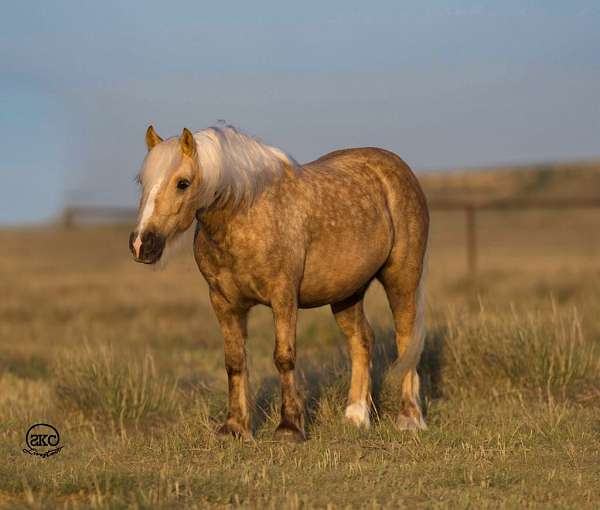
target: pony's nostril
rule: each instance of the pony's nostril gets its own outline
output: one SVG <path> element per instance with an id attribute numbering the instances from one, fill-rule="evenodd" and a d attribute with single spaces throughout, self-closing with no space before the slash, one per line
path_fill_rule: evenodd
<path id="1" fill-rule="evenodd" d="M 143 244 L 146 246 L 148 251 L 151 252 L 154 250 L 156 243 L 156 236 L 154 232 L 153 231 L 149 231 L 144 237 L 145 237 L 143 240 Z"/>
<path id="2" fill-rule="evenodd" d="M 137 232 L 134 233 L 133 247 L 133 251 L 139 261 L 142 261 L 148 263 L 155 263 L 161 255 L 165 244 L 165 238 L 160 234 L 155 231 L 145 231 L 139 237 Z"/>

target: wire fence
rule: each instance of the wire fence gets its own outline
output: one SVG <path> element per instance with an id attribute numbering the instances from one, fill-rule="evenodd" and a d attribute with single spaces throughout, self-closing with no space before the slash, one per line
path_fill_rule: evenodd
<path id="1" fill-rule="evenodd" d="M 600 209 L 600 198 L 584 198 L 580 199 L 519 199 L 492 201 L 474 201 L 450 199 L 446 200 L 440 199 L 429 200 L 429 207 L 431 211 L 463 211 L 465 223 L 466 243 L 465 249 L 466 267 L 469 277 L 473 280 L 477 279 L 478 267 L 478 250 L 477 217 L 480 212 L 494 210 L 523 210 L 544 209 L 549 210 Z M 65 228 L 71 228 L 77 225 L 89 223 L 134 223 L 137 212 L 135 209 L 123 207 L 69 207 L 64 209 L 62 221 Z"/>

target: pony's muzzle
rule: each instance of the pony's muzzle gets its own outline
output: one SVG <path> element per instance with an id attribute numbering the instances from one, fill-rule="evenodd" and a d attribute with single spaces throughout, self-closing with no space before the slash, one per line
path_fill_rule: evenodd
<path id="1" fill-rule="evenodd" d="M 165 245 L 165 237 L 160 234 L 155 232 L 152 230 L 142 232 L 141 236 L 139 232 L 135 231 L 130 234 L 129 241 L 129 248 L 133 255 L 136 262 L 148 264 L 154 264 L 159 260 L 163 252 Z"/>

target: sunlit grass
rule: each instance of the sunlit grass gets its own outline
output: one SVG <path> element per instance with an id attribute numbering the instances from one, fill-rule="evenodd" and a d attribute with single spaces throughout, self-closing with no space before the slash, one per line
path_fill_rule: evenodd
<path id="1" fill-rule="evenodd" d="M 136 425 L 143 421 L 171 417 L 175 414 L 179 400 L 176 386 L 174 382 L 157 373 L 152 355 L 146 354 L 140 359 L 119 359 L 112 348 L 105 347 L 93 349 L 87 348 L 58 360 L 53 373 L 57 403 L 66 410 L 79 411 L 88 416 L 100 420 L 131 421 Z"/>
<path id="2" fill-rule="evenodd" d="M 451 315 L 444 330 L 443 349 L 444 363 L 442 374 L 445 391 L 459 396 L 475 392 L 482 394 L 499 393 L 519 389 L 532 391 L 551 397 L 576 398 L 597 385 L 599 365 L 598 344 L 582 334 L 580 321 L 576 309 L 560 313 L 554 307 L 550 312 L 496 313 L 484 310 L 470 318 L 459 315 Z"/>
<path id="3" fill-rule="evenodd" d="M 373 426 L 368 430 L 357 430 L 343 419 L 350 370 L 343 341 L 328 310 L 302 312 L 298 327 L 298 376 L 306 402 L 308 442 L 299 446 L 273 442 L 280 404 L 278 377 L 272 361 L 272 320 L 267 309 L 259 309 L 251 316 L 248 346 L 251 388 L 254 402 L 254 441 L 219 440 L 214 432 L 226 415 L 227 388 L 221 341 L 202 281 L 186 253 L 164 272 L 149 271 L 126 260 L 126 229 L 89 229 L 3 236 L 6 298 L 0 304 L 0 443 L 4 456 L 0 465 L 0 507 L 13 508 L 334 508 L 586 508 L 596 508 L 599 500 L 600 332 L 598 274 L 557 257 L 536 269 L 510 269 L 510 258 L 485 259 L 477 287 L 464 278 L 462 245 L 455 241 L 463 225 L 436 222 L 430 267 L 427 344 L 420 367 L 429 429 L 417 435 L 400 431 L 395 426 L 399 395 L 398 376 L 394 369 L 395 349 L 389 313 L 380 288 L 369 293 L 367 310 L 377 336 L 373 364 Z M 60 431 L 64 449 L 51 459 L 38 459 L 22 453 L 25 431 L 39 420 L 54 424 Z"/>

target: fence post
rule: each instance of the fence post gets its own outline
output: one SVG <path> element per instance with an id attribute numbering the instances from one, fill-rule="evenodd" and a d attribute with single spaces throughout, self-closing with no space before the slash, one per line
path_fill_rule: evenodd
<path id="1" fill-rule="evenodd" d="M 467 267 L 470 279 L 475 282 L 477 275 L 477 258 L 476 219 L 475 215 L 476 213 L 476 208 L 472 205 L 470 205 L 465 208 L 466 224 L 467 250 Z"/>
<path id="2" fill-rule="evenodd" d="M 66 228 L 70 228 L 73 226 L 74 220 L 74 212 L 72 208 L 68 207 L 64 209 L 63 214 L 63 226 Z"/>

